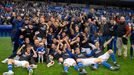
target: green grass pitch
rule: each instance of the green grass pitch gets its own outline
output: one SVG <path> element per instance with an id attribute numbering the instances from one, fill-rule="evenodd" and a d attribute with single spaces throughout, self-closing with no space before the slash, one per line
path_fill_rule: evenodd
<path id="1" fill-rule="evenodd" d="M 86 67 L 86 69 L 88 72 L 88 74 L 86 75 L 134 75 L 134 59 L 132 60 L 131 61 L 128 55 L 128 58 L 124 59 L 123 57 L 118 58 L 117 56 L 117 61 L 121 66 L 120 70 L 118 71 L 111 71 L 100 65 L 99 69 L 96 71 L 89 70 L 91 69 L 89 67 Z M 36 69 L 34 69 L 34 74 L 32 75 L 62 75 L 61 73 L 63 69 L 63 66 L 58 64 L 57 65 L 57 61 L 54 66 L 49 68 L 46 67 L 46 63 L 40 64 L 38 64 L 38 68 Z M 10 38 L 6 37 L 2 38 L 0 38 L 0 60 L 1 61 L 6 58 L 10 55 L 12 51 L 12 47 Z M 28 73 L 26 69 L 24 68 L 13 68 L 14 73 L 16 73 L 13 75 L 28 75 Z M 7 71 L 7 64 L 2 64 L 0 61 L 0 71 L 0 75 L 2 75 L 3 72 Z M 69 74 L 67 75 L 78 75 L 77 71 L 74 70 L 72 66 L 70 69 L 69 67 Z M 112 64 L 111 58 L 108 62 Z M 128 45 L 128 54 L 129 52 L 129 46 L 131 45 Z"/>

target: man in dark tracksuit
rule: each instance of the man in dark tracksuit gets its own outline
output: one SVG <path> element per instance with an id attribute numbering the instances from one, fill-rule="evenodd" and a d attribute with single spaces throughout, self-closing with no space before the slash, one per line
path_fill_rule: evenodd
<path id="1" fill-rule="evenodd" d="M 134 24 L 132 22 L 131 27 L 131 31 L 130 40 L 131 44 L 130 53 L 130 57 L 132 60 L 133 56 L 134 44 Z"/>
<path id="2" fill-rule="evenodd" d="M 125 17 L 121 16 L 120 18 L 120 22 L 117 26 L 116 29 L 117 41 L 118 55 L 119 56 L 123 55 L 122 54 L 122 49 L 121 49 L 123 45 L 124 51 L 124 57 L 127 57 L 127 41 L 128 43 L 127 37 L 130 32 L 129 28 L 128 30 L 129 26 L 128 26 L 125 21 Z"/>
<path id="3" fill-rule="evenodd" d="M 19 43 L 18 42 L 21 31 L 20 31 L 22 27 L 24 22 L 23 21 L 21 17 L 22 16 L 17 16 L 17 19 L 13 19 L 12 22 L 12 27 L 11 38 L 13 45 L 13 54 L 9 57 L 11 58 L 15 56 L 18 48 L 19 47 Z"/>
<path id="4" fill-rule="evenodd" d="M 110 30 L 112 26 L 112 25 L 109 24 L 111 23 L 106 22 L 106 18 L 104 16 L 102 19 L 102 25 L 103 23 L 102 30 L 102 44 L 106 43 L 104 42 L 108 40 L 112 37 L 112 32 L 111 34 Z M 106 50 L 112 49 L 112 42 L 108 45 L 108 49 Z"/>
<path id="5" fill-rule="evenodd" d="M 97 26 L 93 24 L 90 26 L 90 31 L 89 35 L 90 33 L 90 39 L 92 43 L 96 38 L 96 33 L 98 33 Z"/>
<path id="6" fill-rule="evenodd" d="M 20 44 L 20 42 L 19 38 L 21 33 L 21 29 L 23 25 L 24 22 L 23 21 L 21 17 L 22 16 L 17 16 L 17 18 L 13 17 L 11 20 L 12 27 L 11 36 L 11 40 L 13 45 L 13 49 L 12 53 L 9 57 L 2 61 L 2 63 L 5 63 L 9 60 L 7 59 L 11 59 L 15 57 Z"/>
<path id="7" fill-rule="evenodd" d="M 114 38 L 109 45 L 110 45 L 110 48 L 113 48 L 114 52 L 114 54 L 116 54 L 116 50 L 117 50 L 116 44 L 117 36 L 114 34 L 116 34 L 115 31 L 116 33 L 116 28 L 115 28 L 117 24 L 116 23 L 113 19 L 111 19 L 109 25 L 110 25 L 110 29 L 109 29 L 110 31 L 110 35 L 113 36 L 114 36 Z"/>

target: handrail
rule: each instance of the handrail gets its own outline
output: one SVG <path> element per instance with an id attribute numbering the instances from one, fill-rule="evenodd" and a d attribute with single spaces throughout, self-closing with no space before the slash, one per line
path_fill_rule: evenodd
<path id="1" fill-rule="evenodd" d="M 12 25 L 0 25 L 0 29 L 12 29 Z"/>

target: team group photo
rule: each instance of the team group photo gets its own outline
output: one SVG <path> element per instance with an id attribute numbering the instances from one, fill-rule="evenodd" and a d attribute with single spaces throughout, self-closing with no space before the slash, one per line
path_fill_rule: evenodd
<path id="1" fill-rule="evenodd" d="M 134 75 L 134 57 L 133 53 L 134 49 L 134 10 L 133 3 L 134 5 L 134 0 L 1 0 L 0 3 L 0 75 Z"/>

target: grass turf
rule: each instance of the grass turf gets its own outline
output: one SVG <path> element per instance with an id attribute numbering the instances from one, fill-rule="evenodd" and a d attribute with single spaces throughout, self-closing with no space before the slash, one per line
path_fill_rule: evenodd
<path id="1" fill-rule="evenodd" d="M 121 65 L 121 69 L 118 71 L 111 71 L 100 65 L 99 69 L 96 71 L 89 70 L 91 69 L 89 67 L 86 67 L 86 69 L 88 72 L 88 74 L 86 75 L 134 75 L 134 59 L 132 60 L 131 61 L 128 55 L 128 58 L 124 59 L 123 57 L 118 58 L 117 56 L 117 62 Z M 40 64 L 38 64 L 38 68 L 36 69 L 34 69 L 34 74 L 32 75 L 63 75 L 60 73 L 64 70 L 63 69 L 62 65 L 57 64 L 57 61 L 56 64 L 52 67 L 48 68 L 46 67 L 46 63 Z M 12 51 L 12 47 L 10 38 L 6 37 L 2 38 L 4 37 L 0 38 L 0 60 L 1 61 L 6 58 L 10 55 Z M 28 75 L 28 73 L 26 69 L 24 68 L 13 68 L 13 71 L 16 73 L 13 75 Z M 2 75 L 3 72 L 7 71 L 7 64 L 2 64 L 0 61 L 0 71 L 0 75 Z M 78 75 L 77 71 L 74 70 L 72 66 L 70 69 L 69 67 L 69 74 L 67 75 Z M 111 58 L 108 62 L 112 64 Z M 129 44 L 128 47 L 130 46 Z M 128 52 L 129 54 L 129 51 Z"/>

